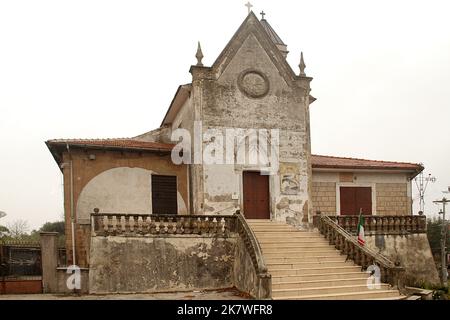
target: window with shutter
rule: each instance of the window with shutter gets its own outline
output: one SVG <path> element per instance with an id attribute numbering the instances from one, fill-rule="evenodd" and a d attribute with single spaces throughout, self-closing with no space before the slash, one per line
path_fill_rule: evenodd
<path id="1" fill-rule="evenodd" d="M 153 214 L 170 215 L 178 215 L 177 196 L 177 176 L 170 176 L 152 175 L 152 208 Z"/>

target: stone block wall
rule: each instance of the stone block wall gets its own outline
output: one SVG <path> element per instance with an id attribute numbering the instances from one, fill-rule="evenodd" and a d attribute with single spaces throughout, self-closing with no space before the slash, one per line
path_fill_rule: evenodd
<path id="1" fill-rule="evenodd" d="M 324 214 L 329 215 L 336 215 L 336 183 L 330 182 L 313 182 L 312 187 L 312 197 L 314 209 L 314 213 L 318 211 Z"/>
<path id="2" fill-rule="evenodd" d="M 378 183 L 376 186 L 377 215 L 407 215 L 411 213 L 411 206 L 410 201 L 408 196 L 407 183 Z"/>

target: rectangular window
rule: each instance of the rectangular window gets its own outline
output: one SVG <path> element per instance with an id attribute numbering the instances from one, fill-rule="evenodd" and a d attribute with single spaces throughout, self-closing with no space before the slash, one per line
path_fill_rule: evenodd
<path id="1" fill-rule="evenodd" d="M 153 214 L 168 215 L 178 215 L 177 196 L 177 176 L 170 176 L 152 175 L 152 210 Z"/>
<path id="2" fill-rule="evenodd" d="M 340 187 L 340 215 L 359 215 L 361 209 L 364 215 L 372 215 L 372 187 Z"/>

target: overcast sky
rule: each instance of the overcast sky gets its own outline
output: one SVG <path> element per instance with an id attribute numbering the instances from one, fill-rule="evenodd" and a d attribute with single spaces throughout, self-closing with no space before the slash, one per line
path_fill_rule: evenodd
<path id="1" fill-rule="evenodd" d="M 247 15 L 245 0 L 135 1 L 91 0 L 66 1 L 60 0 L 0 1 L 0 210 L 9 214 L 0 220 L 1 225 L 17 219 L 26 219 L 34 229 L 46 222 L 60 220 L 63 209 L 61 173 L 43 141 L 54 138 L 90 138 L 131 137 L 158 127 L 178 86 L 190 82 L 189 66 L 197 61 L 194 57 L 198 39 L 202 44 L 205 65 L 211 65 Z M 450 9 L 448 1 L 384 1 L 341 0 L 287 1 L 252 0 L 255 12 L 265 11 L 269 22 L 288 46 L 288 61 L 297 73 L 300 51 L 304 52 L 308 76 L 314 77 L 312 94 L 318 99 L 311 107 L 312 152 L 319 154 L 424 163 L 427 173 L 431 173 L 439 180 L 428 188 L 427 211 L 430 216 L 439 210 L 431 201 L 443 196 L 442 191 L 450 185 Z"/>

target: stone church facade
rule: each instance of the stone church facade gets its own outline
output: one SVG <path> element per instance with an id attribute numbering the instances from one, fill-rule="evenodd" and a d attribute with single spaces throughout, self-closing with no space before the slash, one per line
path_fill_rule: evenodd
<path id="1" fill-rule="evenodd" d="M 64 178 L 64 203 L 69 264 L 75 260 L 78 265 L 88 268 L 90 264 L 92 222 L 91 215 L 96 207 L 103 213 L 141 214 L 206 215 L 232 215 L 239 209 L 247 219 L 265 219 L 308 229 L 318 213 L 334 216 L 356 215 L 363 209 L 363 214 L 377 216 L 412 216 L 411 180 L 424 169 L 418 164 L 311 155 L 310 105 L 316 100 L 311 94 L 312 77 L 306 76 L 302 54 L 299 73 L 294 72 L 286 60 L 287 46 L 265 19 L 260 20 L 251 12 L 211 67 L 203 66 L 201 48 L 197 53 L 198 64 L 191 67 L 192 82 L 179 87 L 159 128 L 136 137 L 121 139 L 78 139 L 48 140 L 46 144 L 62 171 Z M 237 152 L 232 152 L 232 163 L 195 161 L 199 151 L 203 154 L 211 150 L 214 160 L 227 158 L 218 151 L 222 145 L 236 146 L 236 138 L 227 134 L 229 128 L 242 132 L 264 132 L 264 143 L 258 140 L 257 151 L 265 150 L 269 157 L 264 163 L 250 163 L 252 148 L 245 148 L 243 162 L 237 163 Z M 172 152 L 180 140 L 173 138 L 181 128 L 192 137 L 190 149 L 182 150 L 187 163 L 174 164 Z M 247 135 L 244 145 L 248 147 L 251 137 Z"/>

